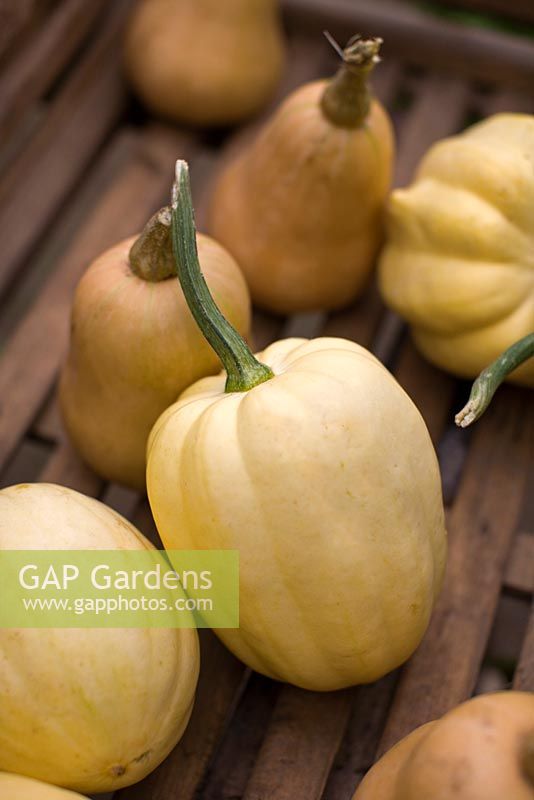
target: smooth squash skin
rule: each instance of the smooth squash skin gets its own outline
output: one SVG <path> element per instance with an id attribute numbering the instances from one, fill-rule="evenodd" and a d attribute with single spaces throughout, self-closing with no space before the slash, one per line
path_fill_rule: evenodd
<path id="1" fill-rule="evenodd" d="M 384 205 L 390 188 L 394 150 L 394 140 L 391 122 L 382 105 L 368 94 L 367 77 L 377 57 L 378 43 L 357 40 L 344 51 L 345 62 L 335 79 L 306 84 L 289 96 L 253 142 L 222 173 L 216 183 L 210 205 L 208 229 L 235 256 L 244 272 L 255 304 L 276 313 L 286 314 L 346 306 L 361 291 L 368 278 L 383 238 Z"/>
<path id="2" fill-rule="evenodd" d="M 459 706 L 437 721 L 428 724 L 414 731 L 391 750 L 371 769 L 354 795 L 354 800 L 505 800 L 532 800 L 534 796 L 534 694 L 511 691 L 480 696 Z"/>
<path id="3" fill-rule="evenodd" d="M 329 690 L 374 680 L 405 661 L 421 641 L 442 582 L 447 553 L 439 469 L 426 426 L 411 400 L 381 363 L 358 344 L 337 338 L 291 339 L 274 343 L 256 358 L 228 333 L 205 295 L 196 305 L 198 264 L 191 249 L 177 241 L 180 279 L 189 303 L 205 331 L 223 355 L 228 375 L 212 376 L 192 385 L 158 421 L 149 440 L 147 478 L 149 499 L 158 529 L 166 548 L 237 548 L 240 556 L 240 627 L 236 630 L 219 630 L 215 633 L 244 663 L 264 674 L 311 690 Z M 178 166 L 179 182 L 176 217 L 184 213 L 184 164 Z M 188 242 L 194 249 L 194 228 L 188 229 Z"/>
<path id="4" fill-rule="evenodd" d="M 221 126 L 237 123 L 255 114 L 268 102 L 280 79 L 285 59 L 285 46 L 279 15 L 278 0 L 141 0 L 134 11 L 127 31 L 125 45 L 125 67 L 131 82 L 148 108 L 164 117 L 198 126 Z"/>
<path id="5" fill-rule="evenodd" d="M 57 787 L 14 774 L 4 773 L 0 773 L 0 797 L 3 800 L 88 800 L 79 794 Z"/>
<path id="6" fill-rule="evenodd" d="M 199 667 L 198 637 L 195 629 L 51 629 L 4 629 L 0 631 L 0 770 L 16 773 L 88 794 L 111 791 L 137 782 L 158 766 L 180 739 L 191 714 Z M 45 484 L 24 484 L 0 490 L 0 549 L 152 549 L 151 545 L 129 522 L 99 502 L 64 487 Z"/>
<path id="7" fill-rule="evenodd" d="M 410 323 L 416 345 L 432 363 L 462 377 L 473 378 L 512 344 L 534 330 L 534 117 L 522 114 L 499 114 L 473 126 L 460 135 L 445 140 L 432 147 L 422 161 L 413 184 L 408 188 L 393 192 L 390 203 L 387 244 L 380 259 L 380 286 L 386 302 Z M 534 364 L 532 360 L 513 372 L 508 380 L 534 387 Z"/>
<path id="8" fill-rule="evenodd" d="M 166 226 L 152 220 L 147 227 L 150 231 L 148 246 L 136 253 L 134 272 L 131 247 L 139 240 L 135 237 L 117 244 L 92 263 L 77 287 L 72 313 L 70 350 L 60 378 L 60 403 L 64 424 L 71 440 L 87 464 L 103 478 L 141 491 L 145 490 L 146 444 L 150 430 L 159 416 L 178 396 L 182 390 L 199 378 L 218 371 L 218 360 L 201 335 L 189 311 L 178 281 L 166 259 L 152 257 L 154 248 L 160 253 L 168 249 L 172 260 L 170 241 L 153 240 Z M 198 247 L 206 278 L 214 294 L 238 330 L 246 336 L 250 321 L 250 300 L 244 279 L 237 265 L 227 252 L 209 237 L 198 235 Z M 161 226 L 154 232 L 153 223 Z"/>

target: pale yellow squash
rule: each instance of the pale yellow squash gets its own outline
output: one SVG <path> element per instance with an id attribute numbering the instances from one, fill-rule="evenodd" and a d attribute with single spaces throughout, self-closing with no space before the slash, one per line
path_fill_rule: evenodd
<path id="1" fill-rule="evenodd" d="M 125 40 L 125 67 L 133 85 L 148 108 L 161 115 L 182 122 L 203 126 L 219 126 L 238 122 L 258 112 L 270 98 L 280 78 L 285 58 L 285 48 L 279 16 L 278 0 L 140 0 L 132 15 Z"/>
<path id="2" fill-rule="evenodd" d="M 182 736 L 192 709 L 199 668 L 198 636 L 195 629 L 2 629 L 0 633 L 0 769 L 87 793 L 110 791 L 139 781 L 162 761 Z M 13 549 L 108 549 L 141 550 L 153 547 L 128 521 L 101 503 L 64 487 L 44 484 L 23 484 L 0 490 L 0 549 Z"/>
<path id="3" fill-rule="evenodd" d="M 82 795 L 48 784 L 28 778 L 13 774 L 5 773 L 0 773 L 0 797 L 3 800 L 87 800 Z"/>
<path id="4" fill-rule="evenodd" d="M 441 719 L 418 728 L 389 751 L 369 772 L 354 795 L 354 800 L 532 800 L 534 796 L 534 694 L 511 691 L 480 696 L 461 705 L 448 713 Z"/>
<path id="5" fill-rule="evenodd" d="M 145 489 L 146 445 L 150 430 L 159 416 L 187 386 L 199 378 L 218 371 L 218 360 L 201 335 L 190 313 L 177 279 L 168 232 L 168 210 L 162 210 L 148 224 L 142 235 L 125 240 L 104 253 L 90 265 L 77 287 L 72 311 L 70 349 L 60 379 L 60 402 L 63 420 L 71 440 L 86 463 L 99 475 L 108 480 L 140 490 Z M 198 235 L 198 248 L 208 284 L 232 322 L 242 334 L 247 335 L 250 321 L 250 301 L 244 278 L 232 257 L 210 237 Z"/>
<path id="6" fill-rule="evenodd" d="M 151 434 L 148 451 L 147 488 L 156 524 L 166 548 L 237 548 L 240 559 L 240 628 L 215 632 L 236 655 L 256 671 L 309 689 L 329 690 L 374 680 L 409 658 L 424 634 L 444 574 L 446 546 L 439 468 L 427 430 L 417 408 L 384 366 L 365 349 L 341 338 L 291 339 L 273 343 L 256 359 L 219 314 L 200 279 L 192 221 L 174 228 L 187 231 L 187 237 L 175 236 L 180 278 L 189 304 L 227 367 L 228 375 L 207 378 L 193 385 L 163 414 Z M 191 213 L 184 162 L 177 166 L 175 223 Z"/>
<path id="7" fill-rule="evenodd" d="M 412 186 L 394 192 L 390 201 L 387 244 L 380 260 L 380 284 L 385 301 L 411 324 L 415 342 L 423 354 L 435 364 L 462 377 L 473 378 L 512 344 L 534 330 L 534 117 L 522 114 L 500 114 L 473 126 L 462 134 L 435 144 L 423 159 Z M 510 375 L 509 380 L 534 387 L 534 361 L 529 361 Z"/>
<path id="8" fill-rule="evenodd" d="M 394 145 L 392 125 L 382 105 L 371 96 L 367 83 L 369 74 L 377 59 L 379 41 L 355 39 L 345 48 L 343 65 L 333 79 L 312 82 L 301 87 L 288 97 L 252 143 L 225 168 L 215 184 L 210 206 L 208 229 L 238 260 L 248 282 L 254 303 L 273 312 L 286 314 L 344 306 L 354 299 L 368 279 L 383 237 L 384 208 L 391 182 Z"/>

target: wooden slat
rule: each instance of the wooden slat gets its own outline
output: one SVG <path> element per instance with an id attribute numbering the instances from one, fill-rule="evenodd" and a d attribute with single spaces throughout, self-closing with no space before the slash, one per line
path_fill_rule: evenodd
<path id="1" fill-rule="evenodd" d="M 530 616 L 527 632 L 514 678 L 514 689 L 524 691 L 534 692 L 534 604 Z"/>
<path id="2" fill-rule="evenodd" d="M 39 478 L 40 482 L 53 483 L 63 485 L 90 496 L 98 496 L 103 486 L 102 480 L 98 477 L 86 466 L 82 462 L 70 444 L 66 443 L 58 447 L 42 472 Z"/>
<path id="3" fill-rule="evenodd" d="M 120 70 L 120 50 L 116 44 L 131 0 L 117 0 L 113 7 L 112 14 L 101 35 L 59 94 L 44 122 L 25 149 L 8 170 L 0 183 L 0 236 L 3 242 L 2 259 L 0 265 L 0 294 L 8 287 L 18 269 L 48 225 L 62 202 L 81 174 L 117 119 L 123 107 L 124 93 Z"/>
<path id="4" fill-rule="evenodd" d="M 116 793 L 117 800 L 177 800 L 193 800 L 219 741 L 238 702 L 249 675 L 243 666 L 225 649 L 211 632 L 205 630 L 200 632 L 201 648 L 201 672 L 195 705 L 190 723 L 182 740 L 161 766 L 144 780 L 134 786 Z"/>
<path id="5" fill-rule="evenodd" d="M 19 38 L 31 24 L 33 18 L 39 14 L 41 4 L 38 0 L 6 0 L 0 0 L 0 59 L 4 58 L 6 54 L 12 50 L 14 45 L 17 44 Z"/>
<path id="6" fill-rule="evenodd" d="M 4 140 L 9 131 L 12 131 L 23 113 L 47 90 L 90 30 L 105 4 L 105 0 L 91 0 L 90 4 L 82 0 L 65 0 L 30 39 L 5 71 L 0 81 L 0 141 Z"/>
<path id="7" fill-rule="evenodd" d="M 280 685 L 253 672 L 243 696 L 210 769 L 200 794 L 203 800 L 233 800 L 243 797 L 275 705 Z"/>
<path id="8" fill-rule="evenodd" d="M 450 548 L 447 579 L 425 639 L 417 652 L 404 669 L 380 747 L 382 753 L 418 725 L 440 716 L 470 695 L 473 689 L 492 623 L 516 524 L 526 490 L 527 465 L 532 457 L 534 414 L 527 393 L 506 387 L 495 397 L 494 404 L 477 425 L 465 467 L 463 480 L 449 519 Z"/>
<path id="9" fill-rule="evenodd" d="M 244 800 L 294 800 L 300 798 L 319 800 L 325 787 L 329 772 L 341 743 L 342 737 L 349 719 L 351 693 L 347 691 L 326 694 L 305 692 L 294 687 L 284 686 L 279 697 L 255 766 L 244 796 Z"/>
<path id="10" fill-rule="evenodd" d="M 531 0 L 496 0 L 446 0 L 446 4 L 463 10 L 465 9 L 473 11 L 485 13 L 487 12 L 501 14 L 517 20 L 534 22 L 534 7 Z"/>
<path id="11" fill-rule="evenodd" d="M 322 800 L 349 800 L 352 796 L 359 778 L 372 764 L 393 694 L 398 676 L 395 672 L 369 687 L 361 687 L 355 691 L 348 729 L 328 780 Z"/>
<path id="12" fill-rule="evenodd" d="M 445 427 L 450 420 L 450 407 L 454 393 L 455 384 L 451 376 L 433 366 L 418 353 L 411 339 L 407 337 L 395 366 L 394 373 L 396 378 L 410 396 L 423 415 L 433 442 L 437 445 Z"/>
<path id="13" fill-rule="evenodd" d="M 329 0 L 327 9 L 323 0 L 282 0 L 289 24 L 298 27 L 307 27 L 318 34 L 326 24 L 334 35 L 342 38 L 359 31 L 384 37 L 385 43 L 384 54 L 392 53 L 407 61 L 433 67 L 446 73 L 472 79 L 493 81 L 499 84 L 508 84 L 528 90 L 534 77 L 534 50 L 529 39 L 483 28 L 460 25 L 433 15 L 411 3 L 401 3 L 396 0 L 357 0 Z"/>
<path id="14" fill-rule="evenodd" d="M 534 535 L 526 532 L 519 532 L 515 538 L 506 569 L 504 581 L 506 586 L 517 593 L 530 594 L 534 594 Z"/>
<path id="15" fill-rule="evenodd" d="M 172 175 L 168 163 L 158 165 L 154 154 L 148 156 L 142 152 L 124 168 L 113 186 L 107 191 L 98 207 L 88 217 L 75 240 L 64 255 L 36 302 L 21 322 L 6 348 L 0 361 L 0 395 L 3 399 L 0 409 L 0 469 L 5 465 L 23 432 L 27 429 L 49 391 L 66 347 L 68 332 L 69 307 L 76 283 L 89 262 L 107 247 L 139 229 L 168 193 Z M 173 153 L 187 154 L 191 141 L 187 137 L 174 143 Z M 131 147 L 131 140 L 128 136 L 126 141 L 119 138 L 117 146 Z M 103 170 L 112 159 L 109 154 L 101 163 Z M 168 162 L 173 163 L 169 153 Z"/>

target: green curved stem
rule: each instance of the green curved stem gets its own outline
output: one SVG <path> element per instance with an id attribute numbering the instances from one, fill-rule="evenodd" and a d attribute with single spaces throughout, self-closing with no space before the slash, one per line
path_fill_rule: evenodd
<path id="1" fill-rule="evenodd" d="M 514 344 L 502 354 L 479 375 L 473 385 L 468 403 L 455 417 L 456 424 L 460 427 L 467 427 L 480 418 L 489 405 L 496 390 L 509 374 L 525 361 L 534 355 L 534 332 Z"/>
<path id="2" fill-rule="evenodd" d="M 362 127 L 369 113 L 372 97 L 368 84 L 371 71 L 380 60 L 378 53 L 382 42 L 380 38 L 364 39 L 358 36 L 352 38 L 342 51 L 329 34 L 325 34 L 344 62 L 338 72 L 329 83 L 323 94 L 321 102 L 322 111 L 329 120 L 338 127 L 351 128 Z"/>
<path id="3" fill-rule="evenodd" d="M 158 282 L 178 275 L 172 247 L 171 232 L 171 211 L 169 206 L 161 209 L 151 218 L 140 235 L 131 247 L 129 254 L 129 263 L 131 270 L 137 277 L 150 282 Z"/>
<path id="4" fill-rule="evenodd" d="M 179 160 L 176 164 L 176 178 L 173 186 L 172 209 L 172 239 L 179 280 L 190 310 L 204 336 L 218 355 L 227 373 L 225 392 L 244 392 L 275 376 L 271 369 L 257 360 L 242 337 L 224 317 L 215 303 L 202 274 L 198 258 L 195 223 L 193 210 L 188 166 L 186 162 Z"/>

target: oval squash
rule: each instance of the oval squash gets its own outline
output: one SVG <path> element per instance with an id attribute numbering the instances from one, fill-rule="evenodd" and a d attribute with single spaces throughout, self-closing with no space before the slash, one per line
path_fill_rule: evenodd
<path id="1" fill-rule="evenodd" d="M 0 631 L 0 770 L 13 772 L 85 793 L 107 792 L 135 783 L 152 771 L 166 756 L 181 737 L 191 713 L 199 666 L 198 636 L 195 629 L 4 629 Z M 0 549 L 139 550 L 153 547 L 131 524 L 103 504 L 64 487 L 44 484 L 24 484 L 0 490 Z"/>
<path id="2" fill-rule="evenodd" d="M 150 221 L 141 237 L 128 239 L 108 250 L 91 264 L 77 287 L 72 311 L 70 350 L 61 375 L 59 396 L 63 420 L 70 439 L 87 464 L 102 478 L 140 490 L 145 489 L 146 444 L 150 430 L 159 415 L 194 381 L 217 370 L 218 360 L 201 335 L 189 311 L 177 278 L 169 237 L 169 214 L 164 208 Z M 250 301 L 245 282 L 235 262 L 225 250 L 209 237 L 198 235 L 198 248 L 208 284 L 236 328 L 246 336 L 250 321 Z"/>
<path id="3" fill-rule="evenodd" d="M 235 335 L 204 290 L 195 250 L 194 225 L 175 225 L 175 230 L 188 230 L 189 237 L 175 236 L 180 277 L 188 302 L 224 363 L 228 374 L 207 378 L 191 386 L 159 419 L 151 434 L 148 450 L 147 485 L 151 509 L 165 547 L 239 549 L 240 558 L 240 628 L 215 631 L 229 649 L 254 670 L 305 688 L 324 691 L 375 680 L 407 659 L 421 641 L 442 582 L 446 556 L 446 539 L 438 462 L 425 425 L 413 402 L 379 361 L 358 344 L 337 338 L 291 339 L 276 342 L 255 358 L 241 338 Z M 192 212 L 184 163 L 179 164 L 175 223 Z"/>
<path id="4" fill-rule="evenodd" d="M 499 114 L 473 126 L 460 135 L 442 141 L 431 148 L 420 164 L 414 183 L 408 188 L 393 192 L 390 203 L 387 244 L 380 259 L 380 286 L 386 302 L 410 323 L 416 345 L 429 361 L 461 377 L 473 378 L 512 344 L 534 330 L 534 117 L 523 114 Z M 534 364 L 531 360 L 510 375 L 509 380 L 534 387 Z"/>
<path id="5" fill-rule="evenodd" d="M 87 798 L 82 798 L 82 795 L 48 784 L 21 776 L 8 773 L 0 773 L 0 797 L 4 800 L 87 800 Z"/>
<path id="6" fill-rule="evenodd" d="M 354 800 L 505 800 L 531 800 L 534 796 L 534 694 L 513 691 L 479 696 L 450 711 L 441 719 L 418 728 L 389 751 L 369 772 L 354 795 Z"/>
<path id="7" fill-rule="evenodd" d="M 131 18 L 125 41 L 125 67 L 133 85 L 148 108 L 160 115 L 179 121 L 201 126 L 218 126 L 232 124 L 251 116 L 261 109 L 271 96 L 281 76 L 285 53 L 277 0 L 140 0 Z"/>
<path id="8" fill-rule="evenodd" d="M 345 48 L 343 65 L 334 79 L 304 85 L 286 99 L 252 144 L 230 163 L 217 180 L 211 201 L 208 229 L 238 260 L 248 282 L 254 303 L 273 312 L 286 314 L 345 306 L 360 292 L 369 276 L 382 240 L 384 204 L 390 187 L 394 146 L 391 122 L 381 104 L 371 97 L 367 84 L 368 75 L 377 59 L 379 41 L 356 39 Z"/>

